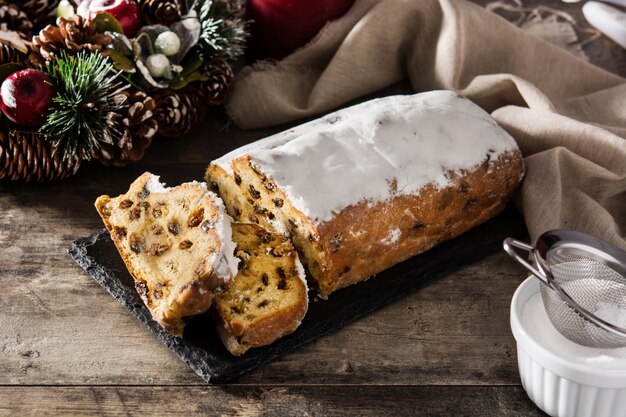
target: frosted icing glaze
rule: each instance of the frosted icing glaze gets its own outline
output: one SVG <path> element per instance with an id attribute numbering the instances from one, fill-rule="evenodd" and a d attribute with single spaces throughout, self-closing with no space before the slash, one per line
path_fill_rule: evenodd
<path id="1" fill-rule="evenodd" d="M 231 227 L 232 219 L 227 213 L 223 202 L 221 198 L 212 192 L 208 191 L 212 198 L 215 202 L 219 212 L 219 217 L 214 226 L 218 233 L 222 244 L 221 253 L 215 258 L 214 269 L 218 275 L 222 277 L 226 280 L 233 278 L 237 275 L 239 260 L 234 254 L 236 249 L 236 245 L 232 239 L 232 229 Z"/>
<path id="2" fill-rule="evenodd" d="M 296 266 L 298 273 L 298 277 L 303 284 L 305 289 L 305 291 L 307 294 L 309 289 L 308 284 L 306 278 L 306 274 L 303 266 L 299 258 L 300 257 L 296 257 Z M 309 298 L 308 296 L 306 297 L 305 315 L 308 310 Z"/>
<path id="3" fill-rule="evenodd" d="M 447 171 L 471 170 L 488 159 L 494 160 L 503 153 L 518 149 L 514 139 L 495 123 L 489 114 L 470 101 L 450 91 L 433 91 L 414 95 L 384 97 L 347 108 L 241 148 L 219 159 L 215 162 L 230 173 L 230 161 L 238 156 L 249 155 L 253 164 L 276 182 L 287 195 L 295 207 L 317 224 L 330 220 L 334 214 L 363 200 L 373 203 L 384 201 L 394 196 L 417 194 L 428 183 L 440 188 L 452 183 L 446 176 Z"/>

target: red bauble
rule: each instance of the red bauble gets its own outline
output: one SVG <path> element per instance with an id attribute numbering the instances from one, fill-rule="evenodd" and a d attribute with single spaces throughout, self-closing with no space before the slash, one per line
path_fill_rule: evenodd
<path id="1" fill-rule="evenodd" d="M 31 69 L 26 69 L 15 72 L 5 79 L 0 88 L 0 105 L 3 112 L 9 119 L 20 126 L 29 127 L 37 127 L 42 125 L 45 121 L 51 107 L 56 93 L 56 89 L 48 75 L 44 72 Z"/>
<path id="2" fill-rule="evenodd" d="M 136 0 L 83 0 L 80 4 L 77 10 L 78 14 L 87 19 L 93 19 L 97 14 L 105 12 L 111 15 L 118 20 L 126 36 L 133 37 L 141 25 L 141 16 L 139 7 Z"/>
<path id="3" fill-rule="evenodd" d="M 249 46 L 250 56 L 254 59 L 269 58 L 280 59 L 287 55 L 313 38 L 328 21 L 333 20 L 345 14 L 355 1 L 352 0 L 249 0 L 248 4 L 250 17 L 253 21 Z"/>

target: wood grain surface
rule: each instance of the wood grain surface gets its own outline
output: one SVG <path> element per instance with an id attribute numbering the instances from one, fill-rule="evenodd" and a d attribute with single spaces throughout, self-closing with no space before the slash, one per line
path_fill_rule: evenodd
<path id="1" fill-rule="evenodd" d="M 6 387 L 0 396 L 0 416 L 71 416 L 94 415 L 110 417 L 135 415 L 146 416 L 176 416 L 185 417 L 213 415 L 254 417 L 313 416 L 341 415 L 364 417 L 377 417 L 385 415 L 404 416 L 446 416 L 465 417 L 488 416 L 513 417 L 540 416 L 544 414 L 526 399 L 524 391 L 519 386 L 489 387 L 476 387 L 454 386 L 445 387 L 419 386 L 401 386 L 391 389 L 379 386 L 360 386 L 350 385 L 338 389 L 326 386 L 296 387 L 273 386 L 251 387 L 232 386 L 182 387 L 104 387 L 100 386 L 80 387 Z"/>
<path id="2" fill-rule="evenodd" d="M 148 169 L 172 184 L 201 178 L 207 162 L 231 149 L 284 128 L 259 131 L 241 131 L 230 125 L 226 116 L 218 111 L 210 114 L 195 134 L 178 142 L 157 139 L 143 161 L 123 169 L 87 166 L 75 177 L 58 184 L 40 186 L 0 181 L 0 416 L 95 415 L 99 416 L 156 415 L 240 415 L 244 416 L 323 415 L 528 416 L 543 415 L 527 398 L 519 382 L 514 341 L 508 323 L 510 297 L 526 274 L 501 252 L 429 285 L 380 310 L 243 377 L 226 386 L 207 386 L 200 379 L 92 280 L 66 255 L 70 242 L 102 227 L 92 203 L 103 191 L 113 195 L 122 192 L 135 177 Z M 626 52 L 604 37 L 584 47 L 593 63 L 626 77 Z M 579 4 L 565 4 L 555 1 L 530 1 L 526 4 L 547 4 L 569 12 L 583 23 Z"/>

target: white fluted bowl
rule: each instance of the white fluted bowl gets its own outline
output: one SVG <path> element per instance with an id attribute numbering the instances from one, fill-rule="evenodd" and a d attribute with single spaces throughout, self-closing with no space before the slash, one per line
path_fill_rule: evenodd
<path id="1" fill-rule="evenodd" d="M 551 324 L 546 313 L 539 293 L 540 283 L 535 277 L 529 277 L 519 287 L 515 293 L 512 302 L 510 319 L 512 331 L 517 343 L 518 366 L 522 384 L 530 399 L 547 414 L 556 417 L 626 417 L 626 348 L 616 349 L 597 349 L 580 346 L 563 337 Z"/>

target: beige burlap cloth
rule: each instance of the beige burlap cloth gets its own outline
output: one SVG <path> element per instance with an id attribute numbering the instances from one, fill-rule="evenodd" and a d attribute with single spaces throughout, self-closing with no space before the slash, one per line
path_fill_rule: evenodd
<path id="1" fill-rule="evenodd" d="M 626 250 L 626 80 L 592 65 L 519 29 L 501 18 L 469 2 L 461 0 L 358 0 L 346 16 L 329 24 L 310 44 L 275 64 L 263 63 L 242 71 L 227 107 L 235 122 L 243 128 L 267 127 L 330 111 L 362 96 L 373 93 L 407 78 L 415 92 L 437 89 L 453 89 L 468 97 L 484 108 L 517 140 L 525 158 L 527 172 L 517 203 L 522 210 L 532 239 L 550 228 L 568 228 L 597 235 Z"/>

